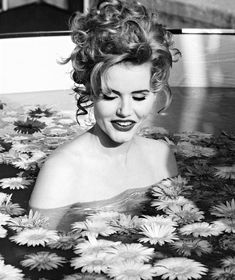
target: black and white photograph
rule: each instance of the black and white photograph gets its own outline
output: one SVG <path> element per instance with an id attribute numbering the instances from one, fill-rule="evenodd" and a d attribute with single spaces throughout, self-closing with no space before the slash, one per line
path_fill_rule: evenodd
<path id="1" fill-rule="evenodd" d="M 231 280 L 235 278 L 235 0 L 7 0 L 0 0 L 0 280 Z"/>

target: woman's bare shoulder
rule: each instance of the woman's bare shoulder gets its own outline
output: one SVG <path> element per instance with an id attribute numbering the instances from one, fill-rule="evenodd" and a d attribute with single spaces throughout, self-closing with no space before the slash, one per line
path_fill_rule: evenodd
<path id="1" fill-rule="evenodd" d="M 56 149 L 47 159 L 40 170 L 30 200 L 30 206 L 36 208 L 54 208 L 62 206 L 69 204 L 69 200 L 74 187 L 76 183 L 76 180 L 80 172 L 82 175 L 82 171 L 83 165 L 82 163 L 83 153 L 81 152 L 83 149 L 79 147 L 80 139 L 76 139 L 63 145 Z"/>
<path id="2" fill-rule="evenodd" d="M 152 166 L 155 170 L 158 170 L 161 175 L 162 179 L 175 176 L 178 174 L 178 170 L 176 160 L 173 152 L 171 148 L 167 142 L 163 140 L 159 139 L 159 140 L 143 137 L 139 137 L 139 139 L 138 140 L 142 148 L 142 150 L 145 155 Z"/>

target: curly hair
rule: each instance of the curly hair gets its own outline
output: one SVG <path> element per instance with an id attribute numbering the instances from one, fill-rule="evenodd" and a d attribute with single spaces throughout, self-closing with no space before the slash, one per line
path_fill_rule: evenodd
<path id="1" fill-rule="evenodd" d="M 150 85 L 153 92 L 165 91 L 167 98 L 166 104 L 162 110 L 169 106 L 171 99 L 171 92 L 168 83 L 169 71 L 173 61 L 180 54 L 179 50 L 173 47 L 172 34 L 161 25 L 157 21 L 156 15 L 151 13 L 142 5 L 134 0 L 100 0 L 97 5 L 90 10 L 88 14 L 75 13 L 72 17 L 70 23 L 72 34 L 72 40 L 75 44 L 75 48 L 66 62 L 72 61 L 72 78 L 75 83 L 74 90 L 76 94 L 77 106 L 77 111 L 76 116 L 87 114 L 87 109 L 93 105 L 92 99 L 102 94 L 101 85 L 101 80 L 106 80 L 106 73 L 109 68 L 114 65 L 121 62 L 139 65 L 149 61 L 152 64 Z"/>

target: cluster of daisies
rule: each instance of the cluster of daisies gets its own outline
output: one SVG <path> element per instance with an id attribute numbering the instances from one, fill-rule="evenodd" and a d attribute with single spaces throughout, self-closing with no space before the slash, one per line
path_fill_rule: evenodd
<path id="1" fill-rule="evenodd" d="M 61 270 L 68 265 L 75 273 L 67 275 L 60 274 L 62 280 L 95 279 L 139 280 L 158 279 L 180 280 L 197 279 L 228 280 L 235 279 L 235 203 L 234 182 L 235 178 L 234 147 L 235 136 L 227 135 L 217 139 L 209 134 L 195 132 L 170 135 L 165 129 L 153 128 L 143 129 L 140 133 L 148 137 L 165 139 L 176 154 L 181 176 L 163 181 L 151 187 L 150 215 L 132 216 L 114 212 L 99 212 L 89 216 L 83 221 L 72 224 L 72 230 L 66 233 L 48 229 L 49 219 L 36 212 L 31 211 L 27 213 L 17 202 L 18 192 L 26 192 L 33 187 L 38 170 L 51 152 L 60 145 L 91 126 L 94 121 L 92 115 L 80 120 L 80 128 L 74 120 L 74 112 L 57 112 L 42 106 L 24 108 L 22 112 L 7 111 L 7 104 L 0 112 L 1 117 L 0 126 L 4 134 L 0 136 L 0 164 L 12 166 L 21 170 L 13 177 L 0 179 L 0 236 L 0 240 L 8 239 L 12 244 L 33 249 L 21 259 L 17 268 L 6 261 L 3 255 L 0 255 L 0 279 L 6 280 L 31 279 L 27 272 L 40 274 L 42 279 L 46 279 L 44 272 Z M 63 252 L 72 252 L 72 257 L 68 254 Z"/>
<path id="2" fill-rule="evenodd" d="M 191 201 L 182 195 L 192 187 L 187 185 L 187 181 L 180 176 L 174 178 L 165 180 L 153 186 L 152 191 L 153 196 L 152 205 L 157 210 L 155 215 L 132 216 L 116 212 L 100 212 L 90 215 L 84 221 L 72 223 L 72 231 L 67 233 L 59 232 L 48 229 L 48 219 L 37 212 L 30 210 L 29 214 L 21 215 L 19 205 L 11 203 L 11 196 L 0 192 L 0 223 L 1 229 L 0 234 L 1 238 L 5 238 L 9 230 L 9 240 L 19 245 L 40 248 L 36 253 L 27 254 L 20 263 L 22 267 L 39 271 L 57 269 L 67 263 L 80 273 L 100 274 L 107 278 L 129 280 L 153 279 L 158 276 L 164 279 L 181 280 L 198 279 L 208 274 L 208 266 L 190 257 L 213 254 L 213 245 L 209 240 L 224 233 L 235 234 L 235 200 L 212 207 L 209 212 L 218 218 L 210 223 L 205 221 L 204 213 Z M 224 274 L 235 277 L 235 257 L 229 256 L 220 260 L 221 267 L 213 268 L 209 273 L 211 279 L 221 279 Z M 1 264 L 3 272 L 0 272 L 1 279 L 22 279 L 23 275 L 20 269 L 7 264 L 2 259 Z M 75 257 L 69 259 L 47 250 L 49 249 L 73 250 Z M 8 272 L 16 278 L 3 277 Z M 128 242 L 119 237 L 127 236 Z M 70 279 L 71 275 L 66 275 L 63 279 Z"/>

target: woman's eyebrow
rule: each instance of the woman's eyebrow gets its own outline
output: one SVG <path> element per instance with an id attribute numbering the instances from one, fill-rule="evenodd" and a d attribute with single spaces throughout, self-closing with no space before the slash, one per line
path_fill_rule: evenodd
<path id="1" fill-rule="evenodd" d="M 133 94 L 136 94 L 146 92 L 151 92 L 147 89 L 141 89 L 143 90 L 138 90 L 130 92 Z M 116 94 L 120 95 L 120 92 L 116 90 L 112 89 L 111 90 L 112 92 Z"/>
<path id="2" fill-rule="evenodd" d="M 144 90 L 138 90 L 130 92 L 135 94 L 136 93 L 151 92 L 147 89 L 142 89 Z"/>

